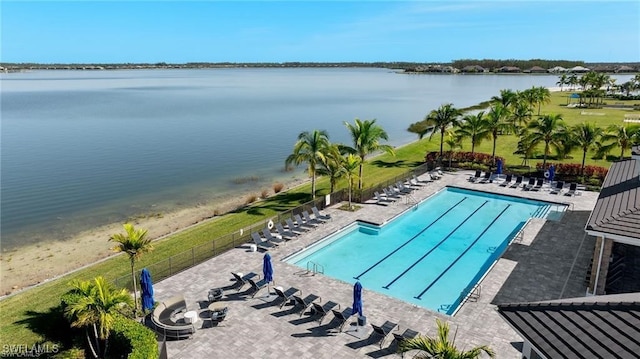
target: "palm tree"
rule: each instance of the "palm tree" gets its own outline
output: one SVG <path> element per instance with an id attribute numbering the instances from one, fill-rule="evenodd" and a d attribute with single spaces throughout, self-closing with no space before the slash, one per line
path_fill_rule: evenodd
<path id="1" fill-rule="evenodd" d="M 340 148 L 338 144 L 331 144 L 326 150 L 326 152 L 320 163 L 320 167 L 317 168 L 317 173 L 324 176 L 328 177 L 330 181 L 330 193 L 334 192 L 337 181 L 344 176 L 344 170 L 342 166 L 344 158 L 340 151 Z"/>
<path id="2" fill-rule="evenodd" d="M 359 184 L 358 188 L 362 190 L 363 176 L 363 169 L 366 156 L 373 152 L 381 150 L 391 155 L 396 155 L 392 146 L 379 143 L 382 140 L 388 140 L 388 136 L 385 130 L 377 124 L 375 119 L 362 121 L 356 118 L 353 125 L 347 122 L 345 124 L 351 136 L 353 147 L 344 146 L 344 148 L 348 153 L 352 153 L 358 155 L 361 161 L 359 166 Z"/>
<path id="3" fill-rule="evenodd" d="M 425 118 L 426 119 L 422 122 L 428 125 L 431 132 L 429 139 L 431 139 L 436 131 L 437 129 L 440 133 L 440 158 L 442 158 L 443 151 L 444 135 L 448 127 L 453 126 L 451 127 L 457 126 L 459 122 L 459 117 L 463 114 L 460 110 L 454 107 L 450 102 L 449 104 L 442 105 L 437 109 L 430 112 Z M 426 134 L 427 130 L 418 134 L 421 138 Z"/>
<path id="4" fill-rule="evenodd" d="M 624 126 L 626 125 L 612 125 L 607 128 L 605 133 L 601 137 L 602 143 L 612 141 L 610 144 L 602 145 L 600 152 L 607 153 L 615 147 L 619 147 L 621 151 L 620 154 L 620 160 L 624 159 L 624 153 L 626 149 L 630 149 L 634 144 L 638 142 L 638 138 L 640 135 L 640 126 L 634 125 Z"/>
<path id="5" fill-rule="evenodd" d="M 123 226 L 126 234 L 114 234 L 108 239 L 111 241 L 118 242 L 116 246 L 111 249 L 117 252 L 125 252 L 129 257 L 131 268 L 131 273 L 134 291 L 135 305 L 134 307 L 137 313 L 138 308 L 137 301 L 137 288 L 134 270 L 135 262 L 141 258 L 143 254 L 153 250 L 150 238 L 147 238 L 147 229 L 135 229 L 133 225 L 126 222 Z"/>
<path id="6" fill-rule="evenodd" d="M 110 331 L 112 330 L 115 318 L 124 307 L 133 305 L 133 301 L 130 295 L 125 289 L 117 290 L 111 287 L 107 281 L 102 277 L 98 277 L 91 281 L 76 281 L 72 282 L 73 289 L 71 291 L 76 294 L 65 309 L 65 315 L 71 322 L 72 327 L 85 328 L 85 333 L 91 350 L 94 357 L 106 356 L 108 348 L 108 340 Z M 89 334 L 89 327 L 93 328 L 93 340 Z M 100 351 L 100 341 L 104 342 L 104 351 Z"/>
<path id="7" fill-rule="evenodd" d="M 562 93 L 563 89 L 563 86 L 567 84 L 568 84 L 568 78 L 566 74 L 562 74 L 561 76 L 560 74 L 559 80 L 555 84 L 560 86 L 560 90 Z"/>
<path id="8" fill-rule="evenodd" d="M 419 354 L 419 358 L 455 359 L 472 359 L 479 358 L 482 353 L 486 353 L 491 358 L 495 358 L 495 352 L 489 347 L 485 345 L 475 347 L 466 351 L 462 351 L 455 347 L 455 333 L 453 340 L 449 339 L 449 324 L 436 319 L 438 331 L 437 337 L 429 337 L 420 335 L 412 339 L 407 339 L 400 342 L 398 351 L 402 353 L 412 350 L 419 350 L 423 352 Z"/>
<path id="9" fill-rule="evenodd" d="M 293 153 L 286 158 L 284 166 L 288 168 L 291 164 L 299 165 L 306 162 L 308 165 L 308 172 L 312 179 L 312 198 L 315 198 L 316 190 L 316 176 L 318 168 L 324 159 L 327 149 L 330 145 L 328 134 L 325 130 L 314 130 L 311 132 L 305 131 L 299 134 L 298 139 L 294 146 Z"/>
<path id="10" fill-rule="evenodd" d="M 513 103 L 510 107 L 510 124 L 512 133 L 516 134 L 520 132 L 520 129 L 526 126 L 531 119 L 532 111 L 531 109 L 525 101 L 519 99 Z"/>
<path id="11" fill-rule="evenodd" d="M 541 107 L 542 103 L 549 103 L 551 100 L 551 95 L 549 90 L 545 87 L 539 86 L 541 87 L 532 87 L 533 96 L 534 102 L 538 107 L 538 116 L 540 115 Z"/>
<path id="12" fill-rule="evenodd" d="M 353 154 L 348 154 L 342 163 L 341 167 L 342 167 L 343 171 L 346 175 L 348 180 L 348 186 L 349 210 L 353 209 L 352 208 L 352 192 L 354 185 L 353 181 L 356 176 L 357 178 L 356 170 L 360 169 L 361 162 L 361 158 Z"/>
<path id="13" fill-rule="evenodd" d="M 468 115 L 464 117 L 462 122 L 456 131 L 456 135 L 462 138 L 470 138 L 471 142 L 471 152 L 473 155 L 476 146 L 481 144 L 482 140 L 486 139 L 491 134 L 488 128 L 488 122 L 484 116 L 484 112 L 482 111 L 475 115 Z"/>
<path id="14" fill-rule="evenodd" d="M 491 101 L 493 103 L 499 103 L 506 107 L 510 106 L 513 102 L 517 100 L 518 96 L 518 93 L 513 91 L 509 89 L 503 89 L 501 90 L 500 91 L 500 96 L 492 96 Z"/>
<path id="15" fill-rule="evenodd" d="M 582 123 L 572 127 L 571 132 L 572 142 L 577 146 L 581 148 L 583 152 L 582 160 L 581 169 L 580 175 L 582 176 L 584 171 L 586 156 L 588 151 L 595 148 L 603 132 L 601 128 L 589 123 Z"/>
<path id="16" fill-rule="evenodd" d="M 500 103 L 495 103 L 491 108 L 487 116 L 486 121 L 486 127 L 492 138 L 493 142 L 492 156 L 495 164 L 495 156 L 496 144 L 498 136 L 503 132 L 509 128 L 509 124 L 506 121 L 509 117 L 510 114 L 509 109 Z"/>
<path id="17" fill-rule="evenodd" d="M 451 168 L 452 164 L 453 150 L 456 148 L 461 148 L 461 143 L 462 139 L 459 135 L 454 132 L 450 130 L 446 132 L 444 143 L 445 142 L 449 148 L 449 168 Z"/>
<path id="18" fill-rule="evenodd" d="M 543 168 L 546 168 L 546 161 L 551 147 L 554 147 L 556 150 L 561 151 L 563 143 L 567 138 L 564 123 L 560 114 L 547 114 L 529 123 L 528 128 L 530 131 L 526 142 L 532 147 L 542 142 L 545 144 L 544 153 Z"/>

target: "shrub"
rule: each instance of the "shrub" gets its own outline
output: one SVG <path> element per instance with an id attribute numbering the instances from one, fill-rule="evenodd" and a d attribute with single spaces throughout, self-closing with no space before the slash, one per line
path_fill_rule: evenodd
<path id="1" fill-rule="evenodd" d="M 51 358 L 55 359 L 83 359 L 87 357 L 84 350 L 79 348 L 71 348 L 71 349 L 63 351 L 62 351 L 58 353 Z"/>
<path id="2" fill-rule="evenodd" d="M 571 177 L 572 176 L 580 176 L 581 168 L 581 164 L 571 163 L 547 163 L 548 167 L 553 164 L 555 167 L 555 173 L 559 175 Z M 585 166 L 583 175 L 587 178 L 595 177 L 600 181 L 604 180 L 608 172 L 608 168 L 603 167 L 599 166 L 589 165 Z M 536 169 L 540 171 L 543 170 L 542 163 L 536 163 Z"/>
<path id="3" fill-rule="evenodd" d="M 269 193 L 270 192 L 266 189 L 263 189 L 261 193 L 261 197 L 262 199 L 266 199 L 268 197 Z"/>
<path id="4" fill-rule="evenodd" d="M 284 184 L 278 182 L 273 185 L 273 190 L 276 194 L 280 192 L 284 189 Z"/>
<path id="5" fill-rule="evenodd" d="M 137 359 L 158 358 L 159 354 L 157 340 L 154 332 L 136 321 L 124 317 L 118 316 L 115 321 L 111 335 L 111 356 L 119 356 L 115 354 L 123 355 L 130 359 Z"/>
<path id="6" fill-rule="evenodd" d="M 250 204 L 256 201 L 257 200 L 257 196 L 254 194 L 252 194 L 248 196 L 245 202 L 245 204 Z"/>
<path id="7" fill-rule="evenodd" d="M 442 162 L 447 164 L 451 156 L 452 164 L 456 164 L 460 167 L 466 167 L 489 166 L 493 166 L 493 157 L 489 154 L 474 152 L 475 153 L 467 152 L 453 152 L 450 151 L 443 153 Z M 426 154 L 425 159 L 426 162 L 436 162 L 439 158 L 439 152 L 434 151 Z M 503 157 L 496 156 L 496 160 L 501 159 L 504 167 L 505 161 Z"/>

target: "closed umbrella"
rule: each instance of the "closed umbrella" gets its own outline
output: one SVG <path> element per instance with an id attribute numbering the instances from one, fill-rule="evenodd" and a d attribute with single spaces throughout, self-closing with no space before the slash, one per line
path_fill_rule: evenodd
<path id="1" fill-rule="evenodd" d="M 154 294 L 152 281 L 151 276 L 148 270 L 145 267 L 141 272 L 140 282 L 141 288 L 142 310 L 149 310 L 153 309 L 154 305 L 154 300 L 153 296 Z"/>
<path id="2" fill-rule="evenodd" d="M 273 269 L 270 256 L 269 253 L 266 253 L 263 258 L 263 270 L 264 280 L 267 282 L 272 282 L 273 280 Z"/>
<path id="3" fill-rule="evenodd" d="M 352 315 L 356 313 L 357 313 L 361 316 L 363 315 L 362 300 L 362 286 L 360 282 L 359 281 L 355 283 L 354 288 L 353 296 Z"/>
<path id="4" fill-rule="evenodd" d="M 496 163 L 497 168 L 496 169 L 496 173 L 497 175 L 501 175 L 503 171 L 503 163 L 501 159 L 498 159 Z"/>
<path id="5" fill-rule="evenodd" d="M 263 258 L 263 271 L 264 279 L 267 283 L 267 291 L 268 293 L 265 299 L 270 299 L 271 297 L 269 286 L 268 282 L 269 283 L 273 281 L 273 267 L 271 262 L 271 258 L 269 253 L 266 253 Z"/>
<path id="6" fill-rule="evenodd" d="M 549 172 L 549 180 L 550 182 L 554 180 L 555 170 L 555 166 L 553 165 L 551 165 L 548 170 Z"/>

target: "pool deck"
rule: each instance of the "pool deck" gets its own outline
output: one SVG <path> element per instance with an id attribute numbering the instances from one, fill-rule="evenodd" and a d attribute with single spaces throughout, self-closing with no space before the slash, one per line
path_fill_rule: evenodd
<path id="1" fill-rule="evenodd" d="M 494 183 L 478 184 L 468 182 L 469 170 L 445 174 L 440 180 L 424 185 L 407 197 L 386 206 L 365 203 L 357 212 L 347 212 L 332 208 L 324 210 L 333 217 L 330 221 L 271 252 L 273 260 L 275 285 L 285 288 L 294 287 L 302 290 L 302 297 L 312 293 L 321 297 L 322 303 L 330 300 L 339 303 L 342 309 L 351 306 L 353 283 L 346 283 L 320 274 L 310 275 L 306 271 L 282 261 L 286 256 L 300 250 L 359 219 L 380 223 L 385 222 L 446 186 L 452 186 L 555 202 L 571 203 L 571 208 L 559 222 L 534 219 L 525 227 L 520 238 L 513 242 L 481 282 L 481 296 L 477 301 L 465 303 L 453 318 L 363 288 L 364 313 L 368 324 L 357 333 L 354 316 L 345 326 L 342 332 L 338 334 L 333 314 L 329 313 L 320 325 L 306 314 L 301 317 L 286 304 L 281 310 L 278 301 L 272 302 L 265 288 L 253 298 L 242 295 L 249 285 L 240 290 L 226 289 L 222 302 L 230 308 L 227 318 L 217 326 L 212 326 L 206 309 L 208 289 L 232 286 L 231 271 L 262 273 L 262 252 L 251 252 L 248 245 L 234 249 L 181 273 L 155 284 L 155 300 L 161 301 L 177 294 L 183 294 L 189 310 L 198 310 L 200 317 L 196 323 L 197 331 L 190 339 L 166 342 L 169 358 L 219 358 L 233 356 L 237 358 L 399 358 L 391 337 L 386 339 L 381 349 L 373 343 L 371 323 L 381 325 L 388 320 L 399 324 L 398 334 L 409 328 L 430 336 L 436 333 L 435 317 L 451 323 L 451 338 L 456 332 L 456 346 L 466 350 L 477 345 L 488 345 L 496 351 L 498 358 L 519 358 L 522 339 L 497 313 L 496 304 L 502 303 L 543 300 L 583 296 L 586 289 L 585 276 L 594 245 L 594 238 L 586 236 L 583 229 L 599 193 L 582 191 L 574 197 L 550 194 L 548 190 L 533 192 L 501 187 Z"/>

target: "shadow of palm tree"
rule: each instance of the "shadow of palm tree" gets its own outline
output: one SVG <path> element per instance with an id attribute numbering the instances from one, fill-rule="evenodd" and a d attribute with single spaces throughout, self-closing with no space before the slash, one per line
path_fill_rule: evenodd
<path id="1" fill-rule="evenodd" d="M 14 323 L 26 326 L 31 332 L 41 335 L 44 339 L 42 343 L 49 341 L 61 344 L 62 348 L 68 348 L 72 346 L 73 332 L 77 330 L 70 327 L 69 322 L 65 319 L 62 307 L 61 305 L 54 307 L 45 312 L 39 312 L 30 310 L 25 312 L 26 318 L 18 321 Z"/>

